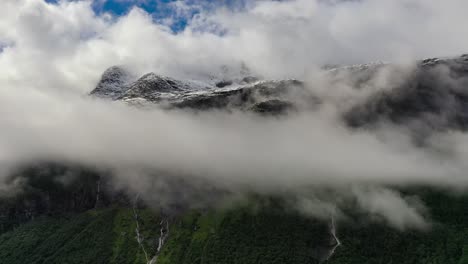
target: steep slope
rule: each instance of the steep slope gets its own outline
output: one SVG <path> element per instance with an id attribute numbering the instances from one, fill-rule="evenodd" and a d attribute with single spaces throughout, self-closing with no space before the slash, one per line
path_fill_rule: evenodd
<path id="1" fill-rule="evenodd" d="M 7 263 L 11 264 L 18 263 L 146 263 L 145 258 L 135 238 L 135 220 L 131 209 L 121 208 L 111 208 L 100 210 L 93 210 L 85 213 L 64 215 L 52 217 L 41 217 L 12 231 L 0 235 L 0 263 Z M 158 238 L 157 228 L 152 224 L 158 221 L 158 217 L 147 210 L 141 210 L 140 215 L 140 223 L 141 233 L 146 237 L 144 243 L 150 254 L 154 254 L 153 242 Z"/>
<path id="2" fill-rule="evenodd" d="M 231 209 L 202 212 L 193 211 L 170 219 L 169 237 L 155 263 L 188 264 L 211 264 L 228 263 L 243 264 L 256 263 L 273 264 L 277 263 L 306 264 L 321 263 L 320 248 L 328 243 L 328 230 L 325 223 L 293 213 L 288 213 L 273 206 L 255 207 L 240 205 Z M 137 241 L 136 222 L 131 208 L 109 208 L 65 216 L 39 218 L 14 230 L 0 235 L 0 263 L 147 263 L 144 252 Z M 452 197 L 436 192 L 419 191 L 431 210 L 437 224 L 429 231 L 397 231 L 374 222 L 349 223 L 340 221 L 337 228 L 342 244 L 327 263 L 340 264 L 387 263 L 410 264 L 466 264 L 468 243 L 468 196 Z M 140 208 L 138 220 L 141 239 L 147 255 L 153 256 L 156 251 L 160 234 L 159 230 L 161 218 L 151 210 Z"/>
<path id="3" fill-rule="evenodd" d="M 94 90 L 90 94 L 97 97 L 104 98 L 116 99 L 118 98 L 129 89 L 129 85 L 134 81 L 135 77 L 128 71 L 124 67 L 114 66 L 108 69 L 102 74 L 101 79 Z"/>
<path id="4" fill-rule="evenodd" d="M 390 122 L 407 126 L 419 133 L 424 133 L 425 131 L 453 129 L 460 130 L 466 130 L 468 126 L 468 54 L 460 57 L 451 59 L 430 59 L 424 60 L 398 85 L 375 94 L 362 104 L 357 105 L 346 114 L 348 124 L 357 127 L 374 125 L 379 122 Z"/>
<path id="5" fill-rule="evenodd" d="M 434 220 L 434 227 L 429 231 L 397 231 L 377 222 L 356 222 L 352 219 L 315 220 L 273 203 L 257 205 L 255 198 L 250 204 L 234 206 L 227 210 L 189 210 L 181 204 L 170 210 L 162 210 L 156 204 L 142 205 L 128 193 L 118 193 L 106 184 L 106 174 L 68 165 L 43 164 L 18 171 L 12 178 L 25 183 L 24 191 L 16 196 L 0 200 L 0 263 L 203 263 L 319 263 L 323 262 L 339 264 L 368 263 L 419 263 L 468 264 L 468 197 L 462 195 L 453 197 L 432 189 L 403 190 L 421 196 Z M 196 81 L 182 81 L 152 73 L 137 78 L 121 67 L 112 67 L 105 72 L 92 95 L 102 99 L 119 100 L 133 105 L 158 106 L 168 109 L 183 109 L 192 111 L 223 110 L 249 111 L 265 115 L 292 114 L 296 111 L 313 111 L 321 107 L 324 99 L 312 92 L 304 82 L 297 80 L 259 80 L 253 77 L 234 80 L 223 80 L 207 83 Z M 345 109 L 342 115 L 344 124 L 353 129 L 367 129 L 386 123 L 407 127 L 419 140 L 429 133 L 451 130 L 467 131 L 468 125 L 468 55 L 456 58 L 421 60 L 401 81 L 390 85 L 390 89 L 376 90 L 364 101 Z M 344 74 L 348 83 L 356 90 L 371 89 L 375 75 L 382 69 L 388 69 L 388 63 L 330 68 L 327 73 L 330 82 L 341 82 Z M 173 180 L 174 190 L 185 187 L 181 181 Z M 335 234 L 342 243 L 336 248 L 338 242 Z"/>
<path id="6" fill-rule="evenodd" d="M 345 84 L 360 90 L 370 90 L 371 96 L 365 101 L 355 105 L 343 113 L 343 120 L 351 127 L 367 127 L 386 122 L 407 126 L 415 132 L 420 134 L 426 131 L 449 129 L 467 130 L 468 124 L 468 54 L 459 57 L 439 59 L 435 58 L 419 61 L 413 68 L 404 70 L 404 74 L 393 76 L 400 81 L 386 84 L 385 89 L 373 90 L 377 79 L 386 72 L 399 72 L 398 68 L 393 65 L 380 63 L 328 68 L 326 78 L 332 90 L 336 83 Z M 91 95 L 127 102 L 131 104 L 146 105 L 157 103 L 167 108 L 188 108 L 194 110 L 222 109 L 227 110 L 235 109 L 265 113 L 270 112 L 274 114 L 287 112 L 296 109 L 316 109 L 323 100 L 313 92 L 314 84 L 307 84 L 298 80 L 262 80 L 252 77 L 247 77 L 238 82 L 228 81 L 219 81 L 215 85 L 198 81 L 182 81 L 149 73 L 130 83 L 126 82 L 128 74 L 118 67 L 111 67 L 103 75 L 101 80 Z"/>
<path id="7" fill-rule="evenodd" d="M 255 77 L 245 77 L 239 80 L 225 80 L 205 82 L 201 81 L 182 81 L 152 73 L 145 74 L 140 78 L 128 83 L 123 81 L 125 75 L 123 70 L 117 67 L 112 67 L 104 72 L 97 86 L 90 94 L 102 98 L 123 101 L 132 105 L 139 105 L 150 106 L 156 103 L 166 108 L 184 108 L 194 110 L 208 110 L 213 109 L 232 110 L 232 109 L 253 111 L 261 113 L 284 113 L 295 108 L 295 103 L 304 103 L 313 107 L 318 101 L 317 97 L 304 87 L 304 83 L 297 80 L 265 80 L 261 81 Z M 112 78 L 117 79 L 112 82 Z"/>

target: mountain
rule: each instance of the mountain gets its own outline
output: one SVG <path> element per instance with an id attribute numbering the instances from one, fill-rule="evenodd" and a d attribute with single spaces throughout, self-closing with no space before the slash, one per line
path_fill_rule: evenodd
<path id="1" fill-rule="evenodd" d="M 122 67 L 114 66 L 106 70 L 102 75 L 101 79 L 94 90 L 90 93 L 93 95 L 98 97 L 116 99 L 120 97 L 125 91 L 124 87 L 128 86 L 132 81 L 134 77 L 131 73 Z"/>
<path id="2" fill-rule="evenodd" d="M 296 96 L 305 95 L 311 102 L 316 99 L 305 88 L 303 83 L 297 80 L 259 81 L 257 77 L 247 76 L 237 81 L 231 80 L 221 80 L 210 83 L 199 81 L 182 81 L 152 73 L 145 74 L 141 78 L 128 82 L 119 81 L 128 75 L 123 68 L 115 67 L 110 67 L 103 75 L 97 86 L 90 94 L 94 96 L 122 101 L 135 105 L 150 105 L 157 103 L 167 108 L 187 108 L 195 110 L 226 109 L 252 110 L 258 112 L 267 112 L 272 111 L 277 113 L 294 108 L 292 102 Z M 117 81 L 109 81 L 109 76 L 114 76 Z"/>
<path id="3" fill-rule="evenodd" d="M 374 79 L 379 72 L 385 69 L 402 79 L 400 82 L 390 83 L 382 90 L 376 91 L 363 102 L 355 105 L 343 113 L 343 120 L 348 126 L 357 128 L 373 126 L 382 122 L 388 122 L 408 126 L 416 133 L 427 131 L 452 129 L 465 131 L 468 127 L 468 90 L 459 88 L 468 86 L 468 54 L 459 57 L 439 59 L 435 58 L 420 61 L 410 70 L 405 69 L 405 76 L 397 76 L 399 69 L 390 64 L 378 63 L 328 68 L 326 77 L 329 82 L 340 82 L 344 77 L 348 85 L 364 90 L 374 85 Z M 323 102 L 320 96 L 307 88 L 305 82 L 298 80 L 261 80 L 256 77 L 249 76 L 239 80 L 221 80 L 212 84 L 201 81 L 183 81 L 150 73 L 132 81 L 128 78 L 129 74 L 123 68 L 112 67 L 105 71 L 96 88 L 92 91 L 90 95 L 126 102 L 130 104 L 145 105 L 159 104 L 167 108 L 186 108 L 199 111 L 213 109 L 236 110 L 275 114 L 284 113 L 300 108 L 315 109 Z"/>
<path id="4" fill-rule="evenodd" d="M 206 195 L 215 199 L 223 193 L 202 182 L 196 186 L 176 177 L 162 190 L 181 197 L 179 203 L 164 207 L 158 205 L 158 201 L 148 201 L 136 194 L 120 189 L 110 180 L 112 172 L 95 168 L 84 168 L 77 164 L 41 163 L 20 167 L 8 180 L 22 183 L 23 191 L 15 195 L 0 198 L 0 263 L 144 263 L 199 264 L 300 263 L 363 264 L 391 263 L 406 264 L 415 263 L 468 264 L 468 193 L 454 195 L 438 189 L 421 186 L 408 188 L 396 187 L 407 195 L 417 195 L 426 206 L 434 225 L 428 230 L 397 230 L 376 219 L 352 218 L 363 212 L 350 212 L 351 219 L 337 219 L 332 215 L 319 219 L 311 218 L 292 210 L 285 198 L 249 193 L 247 199 L 232 201 L 229 206 L 192 208 L 185 203 L 201 201 Z M 343 124 L 354 130 L 370 130 L 380 125 L 389 123 L 409 129 L 419 147 L 424 147 L 427 135 L 447 131 L 467 131 L 468 124 L 468 54 L 460 57 L 422 60 L 403 71 L 394 65 L 382 63 L 326 67 L 323 78 L 330 87 L 347 85 L 370 96 L 349 105 L 344 105 L 340 114 Z M 120 101 L 136 107 L 159 107 L 169 111 L 174 109 L 198 112 L 214 110 L 221 111 L 245 111 L 267 118 L 293 115 L 300 111 L 316 111 L 328 103 L 327 95 L 308 88 L 317 84 L 295 79 L 281 80 L 266 80 L 253 76 L 245 76 L 215 80 L 179 80 L 150 72 L 138 78 L 123 67 L 115 66 L 105 70 L 96 88 L 89 94 L 101 100 Z"/>
<path id="5" fill-rule="evenodd" d="M 365 102 L 352 108 L 346 115 L 346 119 L 351 126 L 370 126 L 382 120 L 398 124 L 405 124 L 418 123 L 420 132 L 427 130 L 443 130 L 452 129 L 466 131 L 468 123 L 468 92 L 466 88 L 468 84 L 468 54 L 460 57 L 447 59 L 428 59 L 421 61 L 404 82 L 372 96 Z"/>

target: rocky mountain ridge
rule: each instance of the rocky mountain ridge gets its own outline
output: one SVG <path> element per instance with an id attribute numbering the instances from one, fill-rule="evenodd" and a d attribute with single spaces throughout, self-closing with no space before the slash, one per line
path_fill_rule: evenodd
<path id="1" fill-rule="evenodd" d="M 315 84 L 293 79 L 287 80 L 261 80 L 257 77 L 247 76 L 239 80 L 220 80 L 214 84 L 190 81 L 183 81 L 151 73 L 146 74 L 139 78 L 130 79 L 131 74 L 119 67 L 112 67 L 104 72 L 101 79 L 91 95 L 102 98 L 123 101 L 132 105 L 149 106 L 156 104 L 167 109 L 184 108 L 198 111 L 218 109 L 225 110 L 238 110 L 272 114 L 282 114 L 299 109 L 315 110 L 324 100 L 313 91 Z M 450 129 L 464 130 L 468 129 L 468 54 L 457 57 L 439 59 L 435 58 L 418 61 L 415 66 L 405 70 L 404 74 L 394 77 L 402 79 L 397 82 L 388 84 L 384 89 L 373 91 L 365 101 L 355 105 L 343 112 L 343 121 L 352 128 L 367 127 L 384 122 L 407 126 L 416 133 L 427 131 Z M 368 64 L 326 68 L 325 75 L 332 90 L 335 82 L 344 82 L 355 89 L 373 89 L 375 80 L 383 70 L 398 71 L 393 64 L 383 63 Z"/>

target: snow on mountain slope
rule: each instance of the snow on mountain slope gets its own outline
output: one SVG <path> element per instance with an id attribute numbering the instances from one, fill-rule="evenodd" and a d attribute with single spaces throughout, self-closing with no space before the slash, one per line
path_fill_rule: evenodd
<path id="1" fill-rule="evenodd" d="M 94 90 L 90 94 L 97 97 L 104 98 L 116 99 L 122 95 L 129 87 L 129 85 L 135 78 L 131 73 L 124 68 L 119 66 L 113 66 L 106 70 L 102 75 L 101 79 Z"/>
<path id="2" fill-rule="evenodd" d="M 156 103 L 169 108 L 188 108 L 199 110 L 230 108 L 245 110 L 255 110 L 263 113 L 271 111 L 278 112 L 283 112 L 293 106 L 290 102 L 299 94 L 303 94 L 305 98 L 312 101 L 316 99 L 305 89 L 303 82 L 295 80 L 279 80 L 259 81 L 256 77 L 249 76 L 232 80 L 220 80 L 208 82 L 198 81 L 182 81 L 152 73 L 145 74 L 135 81 L 129 82 L 125 71 L 117 67 L 112 67 L 103 74 L 101 80 L 91 94 L 98 97 L 122 101 L 132 105 L 146 106 Z"/>
<path id="3" fill-rule="evenodd" d="M 384 89 L 375 89 L 375 83 L 382 69 L 392 69 L 393 65 L 386 63 L 377 63 L 327 68 L 327 77 L 333 82 L 345 82 L 356 89 L 374 89 L 368 98 L 356 105 L 352 106 L 343 113 L 343 118 L 346 124 L 352 127 L 372 126 L 381 122 L 389 122 L 410 127 L 414 132 L 430 131 L 450 128 L 468 130 L 468 54 L 452 58 L 432 58 L 417 62 L 415 68 L 407 69 L 398 82 L 385 84 Z M 319 97 L 300 80 L 263 80 L 250 76 L 244 78 L 203 81 L 184 81 L 149 73 L 132 82 L 127 72 L 118 67 L 111 67 L 103 75 L 95 90 L 90 93 L 98 97 L 120 100 L 133 105 L 152 105 L 156 103 L 167 108 L 186 108 L 195 110 L 222 109 L 228 110 L 235 109 L 274 114 L 284 113 L 299 108 L 316 109 L 324 99 Z"/>

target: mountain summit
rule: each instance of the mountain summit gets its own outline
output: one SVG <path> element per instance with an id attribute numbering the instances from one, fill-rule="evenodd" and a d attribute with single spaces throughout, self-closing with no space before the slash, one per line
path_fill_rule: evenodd
<path id="1" fill-rule="evenodd" d="M 379 63 L 326 68 L 323 74 L 332 90 L 335 83 L 345 84 L 358 90 L 367 90 L 371 94 L 366 100 L 345 109 L 342 114 L 344 122 L 351 127 L 366 127 L 385 122 L 408 126 L 414 131 L 419 132 L 448 129 L 467 130 L 468 123 L 468 54 L 453 58 L 436 58 L 421 60 L 413 67 L 398 75 L 399 70 L 397 65 Z M 105 71 L 91 95 L 138 105 L 149 105 L 158 104 L 166 108 L 186 108 L 198 111 L 211 109 L 252 111 L 259 113 L 281 114 L 294 110 L 306 109 L 311 110 L 317 109 L 325 99 L 314 91 L 315 83 L 306 83 L 300 80 L 263 80 L 253 77 L 246 77 L 237 81 L 223 80 L 212 83 L 205 83 L 201 81 L 185 81 L 150 73 L 143 75 L 139 80 L 120 67 L 114 66 Z M 389 82 L 384 89 L 375 89 L 375 80 L 385 74 L 394 74 L 397 81 Z"/>

